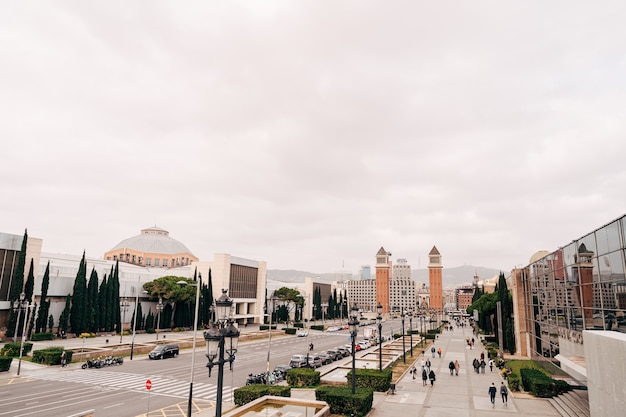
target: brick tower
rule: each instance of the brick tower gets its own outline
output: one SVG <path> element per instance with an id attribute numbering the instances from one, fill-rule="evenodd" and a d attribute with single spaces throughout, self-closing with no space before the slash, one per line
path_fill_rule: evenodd
<path id="1" fill-rule="evenodd" d="M 390 299 L 389 294 L 390 272 L 389 257 L 391 254 L 386 251 L 382 246 L 376 255 L 376 264 L 375 268 L 376 272 L 376 300 L 383 306 L 382 312 L 388 314 L 390 311 Z"/>
<path id="2" fill-rule="evenodd" d="M 443 311 L 442 272 L 443 267 L 441 260 L 441 256 L 435 245 L 433 247 L 429 253 L 429 262 L 428 266 L 430 294 L 430 308 L 437 310 L 439 312 Z"/>

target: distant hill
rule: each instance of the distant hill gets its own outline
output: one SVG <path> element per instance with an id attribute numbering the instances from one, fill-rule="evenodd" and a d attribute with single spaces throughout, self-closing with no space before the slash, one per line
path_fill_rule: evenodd
<path id="1" fill-rule="evenodd" d="M 479 279 L 487 279 L 498 275 L 500 270 L 491 268 L 463 265 L 463 266 L 443 268 L 443 287 L 455 287 L 466 284 L 472 285 L 474 275 L 478 275 Z M 302 283 L 306 277 L 312 277 L 316 281 L 328 283 L 341 279 L 342 273 L 325 273 L 317 274 L 305 271 L 289 270 L 267 270 L 267 276 L 268 280 L 278 281 L 286 283 Z M 428 269 L 423 269 L 413 269 L 411 272 L 413 280 L 428 284 Z M 354 276 L 351 278 L 355 279 L 358 277 Z"/>

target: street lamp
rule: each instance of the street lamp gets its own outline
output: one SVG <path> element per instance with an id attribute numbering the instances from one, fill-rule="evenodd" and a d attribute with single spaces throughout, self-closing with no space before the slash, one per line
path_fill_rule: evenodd
<path id="1" fill-rule="evenodd" d="M 350 311 L 350 319 L 348 323 L 350 331 L 351 338 L 352 358 L 352 395 L 355 395 L 356 391 L 356 380 L 355 357 L 355 341 L 358 334 L 359 323 L 358 316 L 358 308 L 354 304 Z"/>
<path id="2" fill-rule="evenodd" d="M 198 277 L 198 282 L 194 284 L 182 280 L 177 282 L 177 284 L 182 285 L 196 286 L 195 312 L 194 317 L 193 339 L 192 348 L 192 357 L 191 361 L 190 382 L 189 390 L 188 409 L 187 417 L 191 417 L 192 404 L 193 386 L 194 374 L 195 358 L 196 338 L 198 317 L 199 299 L 200 289 L 202 282 L 201 274 L 199 272 Z"/>
<path id="3" fill-rule="evenodd" d="M 22 292 L 20 295 L 20 300 L 15 300 L 14 304 L 14 308 L 18 309 L 18 318 L 15 334 L 19 329 L 19 319 L 22 308 L 25 316 L 22 328 L 22 334 L 20 348 L 19 359 L 17 373 L 18 377 L 20 374 L 21 364 L 23 352 L 24 344 L 26 336 L 26 325 L 29 320 L 29 315 L 26 309 L 30 309 L 34 307 L 34 305 L 30 304 L 28 300 L 25 299 L 25 294 Z"/>
<path id="4" fill-rule="evenodd" d="M 14 330 L 13 339 L 14 344 L 17 340 L 17 336 L 19 332 L 19 326 L 21 315 L 22 308 L 23 309 L 25 309 L 28 303 L 25 299 L 25 293 L 21 292 L 19 298 L 20 296 L 19 300 L 15 300 L 13 304 L 13 308 L 18 312 L 16 325 Z"/>
<path id="5" fill-rule="evenodd" d="M 132 338 L 131 345 L 130 360 L 133 360 L 134 349 L 134 345 L 136 332 L 136 324 L 138 320 L 137 316 L 138 312 L 139 296 L 139 291 L 136 292 L 135 309 L 133 317 L 134 317 L 132 328 Z M 143 291 L 145 295 L 149 292 Z"/>
<path id="6" fill-rule="evenodd" d="M 160 321 L 160 317 L 161 313 L 164 309 L 164 305 L 161 297 L 159 297 L 159 301 L 157 305 L 156 304 L 157 320 L 156 338 L 157 342 L 159 337 Z"/>
<path id="7" fill-rule="evenodd" d="M 383 307 L 379 302 L 376 308 L 377 308 L 377 314 L 376 321 L 378 326 L 379 344 L 379 371 L 382 371 L 382 311 Z"/>
<path id="8" fill-rule="evenodd" d="M 406 315 L 404 310 L 402 310 L 401 313 L 401 324 L 402 330 L 401 332 L 402 336 L 403 356 L 403 363 L 406 364 L 406 358 L 405 339 L 404 325 L 405 317 Z"/>
<path id="9" fill-rule="evenodd" d="M 120 307 L 123 313 L 122 320 L 120 323 L 120 328 L 121 326 L 120 333 L 120 344 L 122 343 L 123 333 L 123 324 L 125 320 L 125 315 L 130 305 L 129 301 L 128 303 L 126 296 L 121 303 L 120 301 Z"/>
<path id="10" fill-rule="evenodd" d="M 218 377 L 216 407 L 216 417 L 222 417 L 223 374 L 225 363 L 229 363 L 232 372 L 232 364 L 235 360 L 235 356 L 240 332 L 234 325 L 230 316 L 233 300 L 227 294 L 227 290 L 222 289 L 222 294 L 219 299 L 215 300 L 216 314 L 216 319 L 209 329 L 204 332 L 204 336 L 206 343 L 206 357 L 208 358 L 209 378 L 213 366 L 218 365 Z M 228 355 L 228 358 L 224 358 L 225 351 Z"/>
<path id="11" fill-rule="evenodd" d="M 410 326 L 409 332 L 410 336 L 410 351 L 411 359 L 413 356 L 413 345 L 412 334 L 413 336 L 412 328 L 412 324 L 413 312 L 410 310 L 408 313 L 409 320 Z"/>

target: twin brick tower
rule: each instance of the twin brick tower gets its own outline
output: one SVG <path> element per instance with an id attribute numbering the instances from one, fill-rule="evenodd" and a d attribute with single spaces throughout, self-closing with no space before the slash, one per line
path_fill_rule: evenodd
<path id="1" fill-rule="evenodd" d="M 376 254 L 376 267 L 375 265 L 376 274 L 375 278 L 376 282 L 376 297 L 377 301 L 383 308 L 383 313 L 390 313 L 391 309 L 390 302 L 390 287 L 392 264 L 390 260 L 391 253 L 387 252 L 382 246 Z M 443 311 L 442 272 L 443 267 L 441 259 L 441 255 L 434 245 L 429 254 L 429 262 L 428 266 L 429 278 L 429 309 L 433 309 L 439 312 Z"/>

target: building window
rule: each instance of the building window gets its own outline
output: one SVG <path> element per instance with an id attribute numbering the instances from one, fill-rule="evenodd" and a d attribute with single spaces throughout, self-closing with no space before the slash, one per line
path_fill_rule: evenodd
<path id="1" fill-rule="evenodd" d="M 167 259 L 163 259 L 163 267 L 167 267 L 168 265 L 168 261 Z"/>
<path id="2" fill-rule="evenodd" d="M 160 265 L 160 260 L 159 258 L 155 258 L 154 266 L 157 267 L 161 266 Z"/>
<path id="3" fill-rule="evenodd" d="M 146 266 L 151 266 L 152 260 L 151 258 L 146 258 Z"/>

